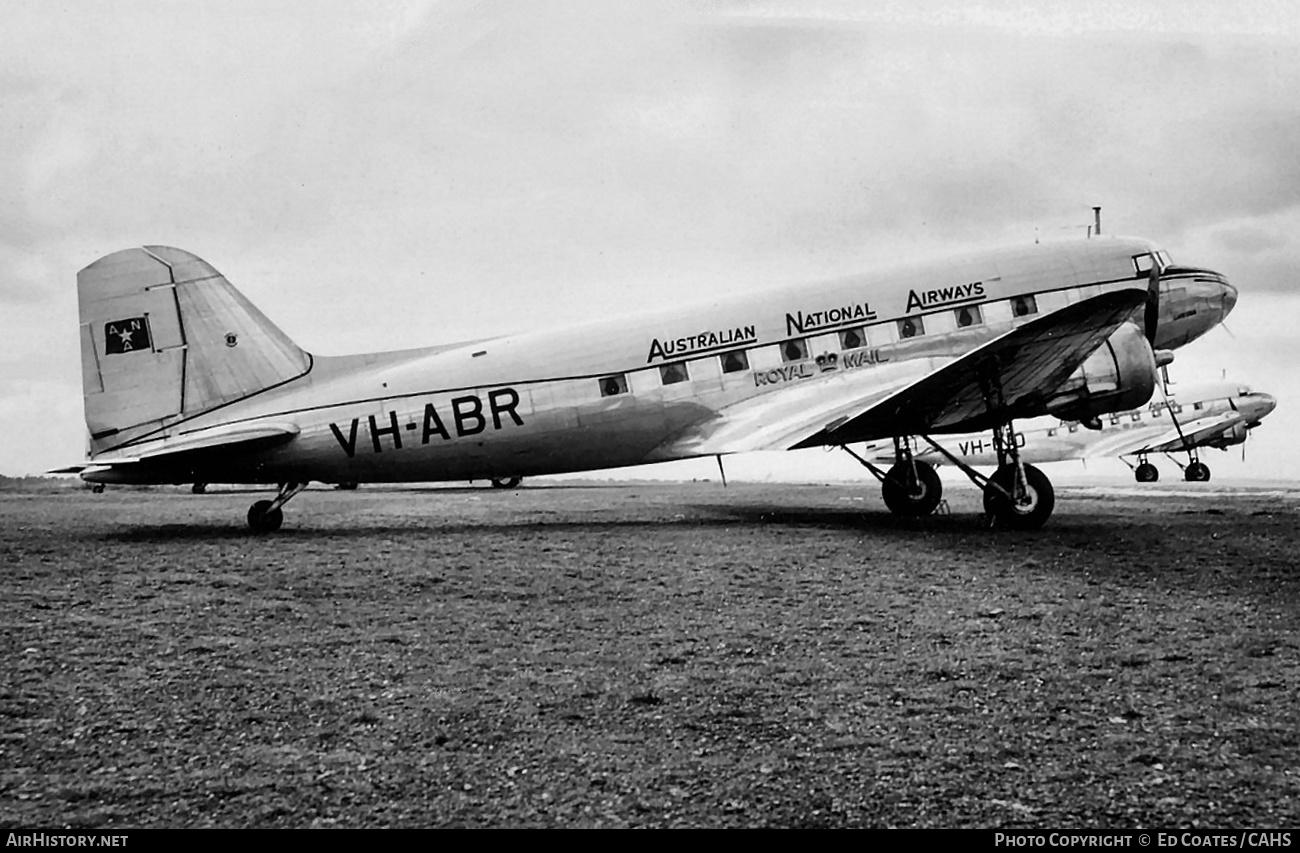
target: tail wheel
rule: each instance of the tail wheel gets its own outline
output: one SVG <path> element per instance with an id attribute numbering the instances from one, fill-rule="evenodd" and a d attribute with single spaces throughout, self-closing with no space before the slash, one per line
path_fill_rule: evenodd
<path id="1" fill-rule="evenodd" d="M 280 508 L 272 508 L 272 501 L 262 500 L 254 503 L 250 508 L 248 514 L 248 524 L 251 530 L 256 533 L 268 533 L 277 531 L 281 526 L 283 519 L 283 514 Z"/>
<path id="2" fill-rule="evenodd" d="M 882 494 L 885 504 L 894 514 L 904 517 L 919 517 L 931 514 L 939 504 L 942 497 L 942 481 L 933 466 L 926 462 L 914 460 L 910 462 L 899 462 L 890 469 L 882 483 Z"/>
<path id="3" fill-rule="evenodd" d="M 1149 462 L 1145 462 L 1138 465 L 1135 471 L 1135 477 L 1138 482 L 1156 482 L 1159 478 L 1159 470 Z"/>
<path id="4" fill-rule="evenodd" d="M 510 477 L 508 478 L 494 478 L 490 481 L 493 487 L 499 489 L 513 489 L 519 486 L 521 482 L 521 477 Z"/>
<path id="5" fill-rule="evenodd" d="M 1185 470 L 1185 479 L 1189 482 L 1208 482 L 1210 479 L 1210 471 L 1207 465 L 1198 461 L 1196 461 L 1189 464 Z"/>
<path id="6" fill-rule="evenodd" d="M 1004 527 L 1023 530 L 1037 529 L 1045 523 L 1054 509 L 1054 491 L 1049 479 L 1033 465 L 1022 465 L 1025 481 L 1023 490 L 1016 490 L 1016 465 L 1009 464 L 1001 467 L 990 479 L 990 485 L 984 489 L 984 505 L 986 513 Z"/>

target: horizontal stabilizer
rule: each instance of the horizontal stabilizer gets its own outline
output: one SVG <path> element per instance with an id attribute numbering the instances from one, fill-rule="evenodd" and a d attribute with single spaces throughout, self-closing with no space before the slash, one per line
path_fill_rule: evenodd
<path id="1" fill-rule="evenodd" d="M 264 424 L 225 426 L 198 432 L 192 435 L 142 448 L 129 456 L 101 455 L 89 463 L 52 470 L 48 473 L 77 473 L 90 480 L 93 474 L 136 467 L 154 467 L 160 464 L 167 464 L 198 453 L 239 449 L 246 450 L 258 445 L 272 445 L 288 441 L 300 432 L 296 424 Z"/>

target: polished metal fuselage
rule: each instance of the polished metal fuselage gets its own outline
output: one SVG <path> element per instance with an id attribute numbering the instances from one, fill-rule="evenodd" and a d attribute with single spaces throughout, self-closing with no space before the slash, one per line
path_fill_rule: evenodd
<path id="1" fill-rule="evenodd" d="M 293 424 L 298 434 L 277 446 L 192 456 L 130 474 L 132 481 L 191 482 L 396 482 L 464 480 L 604 469 L 699 455 L 693 438 L 726 420 L 729 410 L 767 395 L 788 401 L 792 387 L 814 395 L 819 384 L 850 371 L 885 395 L 1029 320 L 1106 290 L 1148 287 L 1148 276 L 1134 259 L 1156 253 L 1156 246 L 1137 238 L 1097 238 L 984 252 L 628 318 L 515 334 L 459 345 L 360 356 L 314 357 L 307 374 L 274 388 L 168 426 L 164 433 L 106 454 L 126 456 L 236 425 Z M 1164 295 L 1157 349 L 1180 345 L 1213 328 L 1232 307 L 1236 292 L 1219 274 L 1183 267 L 1197 310 L 1191 313 Z M 121 482 L 127 475 L 107 471 L 86 478 Z"/>

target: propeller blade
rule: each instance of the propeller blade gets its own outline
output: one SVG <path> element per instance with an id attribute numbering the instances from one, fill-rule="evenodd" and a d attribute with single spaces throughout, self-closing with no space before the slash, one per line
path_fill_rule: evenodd
<path id="1" fill-rule="evenodd" d="M 1159 293 L 1161 270 L 1159 257 L 1152 254 L 1152 268 L 1149 274 L 1149 281 L 1144 319 L 1144 328 L 1145 336 L 1150 344 L 1154 347 L 1159 323 Z"/>

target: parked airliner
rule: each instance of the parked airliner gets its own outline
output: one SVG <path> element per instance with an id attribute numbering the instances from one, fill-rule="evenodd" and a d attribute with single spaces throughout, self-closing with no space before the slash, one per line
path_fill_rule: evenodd
<path id="1" fill-rule="evenodd" d="M 1198 455 L 1201 448 L 1211 447 L 1223 450 L 1245 442 L 1249 434 L 1276 406 L 1276 398 L 1244 384 L 1219 382 L 1180 389 L 1167 395 L 1158 394 L 1148 405 L 1100 417 L 1090 424 L 1045 417 L 1020 422 L 1013 437 L 1023 462 L 1041 463 L 1117 456 L 1132 468 L 1137 482 L 1156 482 L 1160 473 L 1149 457 L 1164 454 L 1180 467 L 1187 482 L 1208 482 L 1211 469 Z M 998 464 L 991 442 L 982 433 L 946 437 L 943 447 L 968 466 L 990 466 Z M 863 456 L 876 462 L 893 460 L 894 449 L 891 441 L 879 441 L 866 444 Z M 913 441 L 913 455 L 940 464 L 944 455 L 933 447 Z M 1172 454 L 1184 453 L 1189 457 L 1186 466 Z"/>
<path id="2" fill-rule="evenodd" d="M 252 504 L 246 520 L 256 533 L 280 528 L 283 505 L 312 481 L 332 483 L 493 480 L 760 450 L 828 446 L 897 437 L 893 466 L 879 475 L 887 506 L 904 515 L 933 512 L 943 488 L 931 465 L 913 455 L 909 438 L 988 430 L 999 466 L 990 478 L 967 466 L 962 469 L 984 489 L 986 511 L 1002 527 L 1035 528 L 1046 522 L 1055 504 L 1051 482 L 1020 457 L 1013 421 L 1044 415 L 1084 421 L 1146 405 L 1172 352 L 1217 325 L 1234 305 L 1238 292 L 1219 272 L 1173 264 L 1166 252 L 1143 238 L 1098 237 L 989 250 L 634 317 L 403 351 L 349 356 L 313 356 L 296 345 L 205 260 L 165 245 L 128 248 L 98 259 L 77 274 L 85 413 L 90 440 L 89 461 L 66 469 L 94 483 L 278 483 L 278 495 Z"/>

